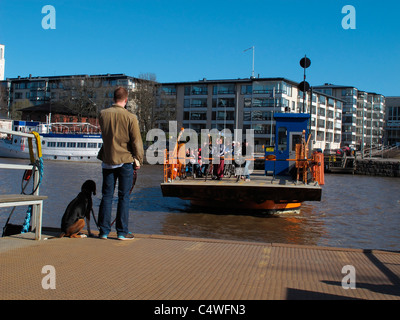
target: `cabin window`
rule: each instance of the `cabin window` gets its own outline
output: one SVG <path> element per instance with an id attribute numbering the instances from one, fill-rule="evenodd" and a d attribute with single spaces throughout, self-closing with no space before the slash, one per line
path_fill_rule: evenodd
<path id="1" fill-rule="evenodd" d="M 97 147 L 97 143 L 88 143 L 87 147 L 90 148 L 96 148 Z"/>
<path id="2" fill-rule="evenodd" d="M 67 145 L 68 148 L 76 148 L 76 142 L 68 142 Z"/>
<path id="3" fill-rule="evenodd" d="M 292 134 L 291 151 L 295 152 L 296 150 L 296 144 L 301 144 L 302 142 L 302 134 Z"/>
<path id="4" fill-rule="evenodd" d="M 278 149 L 279 151 L 283 151 L 287 150 L 287 128 L 285 127 L 280 127 L 278 130 Z"/>

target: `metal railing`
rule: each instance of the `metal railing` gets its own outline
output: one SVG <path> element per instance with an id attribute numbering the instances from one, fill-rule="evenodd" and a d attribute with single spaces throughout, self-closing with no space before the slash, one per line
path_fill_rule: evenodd
<path id="1" fill-rule="evenodd" d="M 391 151 L 400 150 L 400 147 L 396 145 L 385 146 L 381 145 L 382 146 L 374 146 L 370 148 L 365 148 L 363 151 L 363 158 L 380 157 L 384 158 L 386 154 L 387 156 Z"/>
<path id="2" fill-rule="evenodd" d="M 31 194 L 27 195 L 21 193 L 20 195 L 4 194 L 0 195 L 0 208 L 9 207 L 24 206 L 26 205 L 31 207 L 27 210 L 31 213 L 31 229 L 35 231 L 35 239 L 40 241 L 41 237 L 42 222 L 43 200 L 48 197 L 39 195 L 39 188 L 43 172 L 43 166 L 41 150 L 40 138 L 39 134 L 35 132 L 31 133 L 27 133 L 0 128 L 0 133 L 20 136 L 28 138 L 30 155 L 30 164 L 28 165 L 24 164 L 0 163 L 0 169 L 12 169 L 31 171 L 33 179 L 33 189 Z M 33 149 L 33 139 L 36 139 L 37 152 L 35 153 Z"/>

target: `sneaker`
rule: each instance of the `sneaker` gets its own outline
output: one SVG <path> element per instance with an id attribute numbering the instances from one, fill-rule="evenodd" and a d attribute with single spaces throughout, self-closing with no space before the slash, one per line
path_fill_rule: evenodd
<path id="1" fill-rule="evenodd" d="M 104 234 L 99 234 L 98 238 L 99 236 L 99 239 L 107 240 L 108 239 L 108 235 Z"/>
<path id="2" fill-rule="evenodd" d="M 124 236 L 122 235 L 118 235 L 118 240 L 132 240 L 134 239 L 134 235 L 133 234 L 129 232 L 129 233 Z"/>

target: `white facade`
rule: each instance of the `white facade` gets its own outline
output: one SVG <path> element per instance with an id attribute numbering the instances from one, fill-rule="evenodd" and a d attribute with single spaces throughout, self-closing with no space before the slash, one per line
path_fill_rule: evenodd
<path id="1" fill-rule="evenodd" d="M 5 46 L 1 44 L 0 45 L 0 81 L 2 81 L 4 80 L 5 70 Z"/>
<path id="2" fill-rule="evenodd" d="M 346 145 L 353 146 L 362 151 L 365 147 L 375 146 L 379 146 L 383 143 L 384 131 L 385 97 L 380 94 L 362 91 L 352 86 L 335 85 L 327 83 L 321 86 L 314 87 L 314 89 L 326 94 L 336 97 L 344 101 L 343 109 L 342 128 L 342 146 Z"/>

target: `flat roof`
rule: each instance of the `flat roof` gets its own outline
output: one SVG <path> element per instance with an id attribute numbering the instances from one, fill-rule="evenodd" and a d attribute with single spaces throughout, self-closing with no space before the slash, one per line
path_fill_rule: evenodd
<path id="1" fill-rule="evenodd" d="M 169 85 L 186 84 L 190 84 L 209 83 L 207 84 L 214 83 L 230 83 L 234 82 L 239 83 L 256 82 L 263 81 L 284 81 L 296 86 L 300 83 L 283 77 L 273 77 L 271 78 L 248 78 L 226 79 L 215 79 L 211 80 L 204 78 L 197 81 L 191 81 L 169 82 L 165 82 L 161 84 L 165 85 Z"/>
<path id="2" fill-rule="evenodd" d="M 137 78 L 129 76 L 125 74 L 98 74 L 94 75 L 82 74 L 78 74 L 74 75 L 70 75 L 48 76 L 32 76 L 24 77 L 8 78 L 3 81 L 20 81 L 51 80 L 63 79 L 72 78 L 122 78 L 126 78 L 137 79 Z"/>
<path id="3" fill-rule="evenodd" d="M 233 83 L 247 83 L 251 82 L 274 81 L 283 81 L 297 87 L 300 83 L 283 77 L 272 77 L 270 78 L 245 78 L 229 79 L 225 79 L 209 80 L 205 78 L 197 81 L 170 82 L 160 83 L 163 85 L 175 85 L 204 84 Z M 343 102 L 346 100 L 318 91 L 314 91 L 313 93 L 317 93 L 324 96 Z M 312 88 L 316 88 L 320 86 L 312 86 Z"/>

